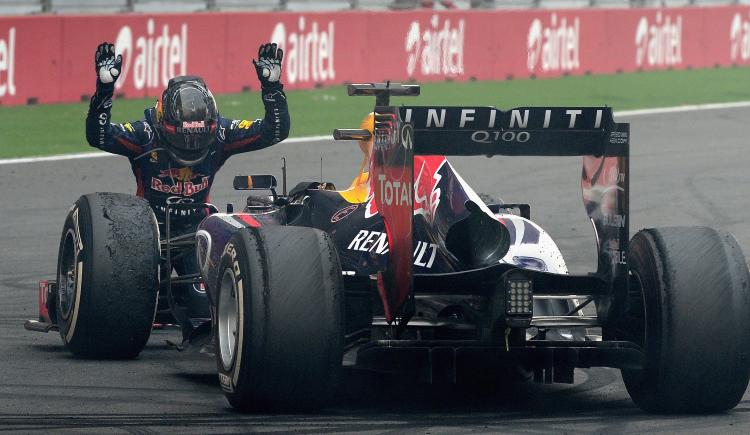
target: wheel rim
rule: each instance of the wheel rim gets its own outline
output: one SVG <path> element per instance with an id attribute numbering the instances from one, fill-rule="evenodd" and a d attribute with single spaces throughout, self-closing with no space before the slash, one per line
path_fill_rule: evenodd
<path id="1" fill-rule="evenodd" d="M 218 311 L 217 315 L 218 321 L 219 348 L 221 361 L 226 371 L 230 370 L 234 362 L 237 345 L 239 309 L 236 281 L 232 269 L 227 268 L 222 278 L 219 292 Z"/>
<path id="2" fill-rule="evenodd" d="M 78 255 L 76 247 L 76 238 L 72 229 L 67 232 L 63 246 L 63 251 L 61 257 L 58 274 L 59 274 L 58 287 L 59 312 L 63 320 L 69 319 L 74 306 L 75 299 L 77 270 L 76 269 L 77 260 Z"/>

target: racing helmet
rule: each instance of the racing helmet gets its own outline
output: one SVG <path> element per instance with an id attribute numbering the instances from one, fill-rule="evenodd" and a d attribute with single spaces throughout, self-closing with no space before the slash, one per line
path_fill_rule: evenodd
<path id="1" fill-rule="evenodd" d="M 218 118 L 218 113 L 215 100 L 202 78 L 195 76 L 178 76 L 170 80 L 161 97 L 157 102 L 156 109 L 157 130 L 163 146 L 174 160 L 185 166 L 192 166 L 200 163 L 205 159 L 215 141 Z"/>

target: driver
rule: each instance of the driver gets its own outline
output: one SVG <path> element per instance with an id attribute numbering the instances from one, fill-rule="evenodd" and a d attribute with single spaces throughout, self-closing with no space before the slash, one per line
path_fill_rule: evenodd
<path id="1" fill-rule="evenodd" d="M 95 52 L 96 92 L 91 99 L 86 122 L 86 136 L 89 144 L 104 151 L 128 157 L 137 183 L 136 194 L 149 202 L 160 222 L 164 221 L 168 197 L 176 197 L 198 203 L 207 203 L 214 175 L 229 157 L 235 154 L 261 149 L 278 143 L 287 137 L 290 126 L 286 97 L 280 82 L 283 51 L 274 44 L 267 43 L 260 46 L 257 61 L 253 60 L 261 85 L 261 94 L 265 109 L 265 117 L 254 121 L 226 119 L 220 116 L 213 96 L 202 79 L 196 76 L 181 76 L 172 78 L 154 107 L 145 109 L 145 119 L 121 124 L 110 124 L 113 92 L 122 67 L 122 55 L 115 55 L 114 45 L 102 42 Z M 198 211 L 173 210 L 175 221 L 198 223 L 203 216 L 190 216 Z"/>
<path id="2" fill-rule="evenodd" d="M 286 98 L 280 81 L 283 52 L 276 44 L 267 43 L 260 46 L 257 60 L 252 60 L 261 84 L 261 94 L 265 109 L 264 118 L 253 121 L 228 119 L 220 116 L 214 98 L 202 78 L 195 76 L 180 76 L 171 79 L 154 107 L 146 109 L 144 119 L 120 124 L 110 123 L 113 92 L 122 68 L 122 55 L 116 55 L 114 45 L 105 42 L 99 45 L 95 53 L 96 91 L 91 100 L 86 122 L 86 136 L 89 144 L 104 151 L 128 157 L 137 185 L 136 195 L 146 199 L 154 211 L 162 230 L 165 221 L 168 201 L 207 203 L 215 174 L 230 156 L 271 146 L 285 139 L 288 135 L 290 124 Z M 176 307 L 171 303 L 172 312 L 183 327 L 184 339 L 193 331 L 193 319 L 204 319 L 209 317 L 205 293 L 197 284 L 174 287 Z M 193 232 L 208 212 L 205 208 L 170 210 L 170 224 L 171 236 Z M 172 264 L 179 275 L 197 273 L 199 269 L 194 255 L 186 255 Z"/>

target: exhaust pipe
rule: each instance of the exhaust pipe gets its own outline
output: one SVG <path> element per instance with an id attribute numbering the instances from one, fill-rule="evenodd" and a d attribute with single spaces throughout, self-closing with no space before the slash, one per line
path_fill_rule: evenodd
<path id="1" fill-rule="evenodd" d="M 477 268 L 493 265 L 503 258 L 510 248 L 510 235 L 508 229 L 498 221 L 481 210 L 477 204 L 470 200 L 465 202 L 465 206 L 470 215 L 452 225 L 447 232 L 445 242 L 446 248 L 459 262 L 466 266 Z"/>

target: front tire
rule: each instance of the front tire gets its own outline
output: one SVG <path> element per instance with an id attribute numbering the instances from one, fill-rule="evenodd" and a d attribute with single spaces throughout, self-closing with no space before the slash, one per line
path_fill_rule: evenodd
<path id="1" fill-rule="evenodd" d="M 75 355 L 88 358 L 123 359 L 136 357 L 145 346 L 150 334 L 155 312 L 158 284 L 158 270 L 160 261 L 158 227 L 153 213 L 145 200 L 129 195 L 114 193 L 96 193 L 81 196 L 66 218 L 59 248 L 57 276 L 58 291 L 55 297 L 57 323 L 65 346 Z"/>
<path id="2" fill-rule="evenodd" d="M 239 231 L 228 242 L 221 260 L 216 289 L 216 324 L 217 362 L 220 383 L 230 404 L 235 408 L 244 411 L 266 410 L 279 411 L 316 409 L 325 405 L 335 392 L 341 368 L 343 344 L 343 282 L 339 260 L 333 241 L 328 234 L 312 228 L 280 226 Z"/>
<path id="3" fill-rule="evenodd" d="M 648 229 L 640 231 L 633 238 L 630 245 L 631 289 L 629 299 L 629 330 L 623 336 L 640 343 L 645 349 L 647 360 L 645 370 L 622 370 L 624 383 L 634 402 L 646 412 L 675 413 L 708 413 L 729 410 L 738 404 L 747 388 L 750 375 L 750 280 L 744 256 L 734 237 L 726 232 L 703 227 Z"/>

